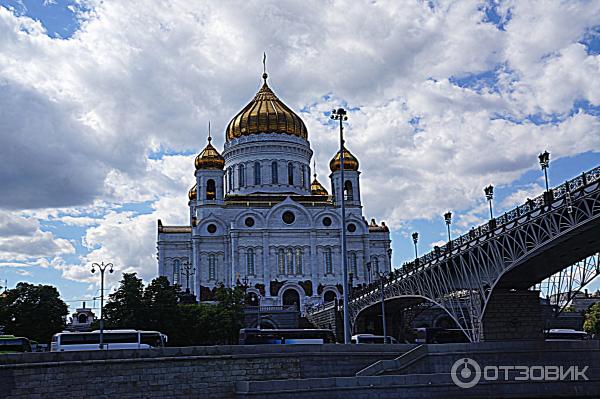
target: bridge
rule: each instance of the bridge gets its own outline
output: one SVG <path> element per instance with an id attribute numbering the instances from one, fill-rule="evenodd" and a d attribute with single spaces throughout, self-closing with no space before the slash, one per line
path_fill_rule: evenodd
<path id="1" fill-rule="evenodd" d="M 350 323 L 354 332 L 361 316 L 378 312 L 383 295 L 387 307 L 394 303 L 396 308 L 409 307 L 421 302 L 428 302 L 443 309 L 472 342 L 501 339 L 538 338 L 541 333 L 539 299 L 540 289 L 546 287 L 546 294 L 562 285 L 570 288 L 569 293 L 577 291 L 599 274 L 598 256 L 593 256 L 600 251 L 600 166 L 562 184 L 484 224 L 395 270 L 381 281 L 353 290 L 349 302 Z M 310 320 L 319 320 L 327 312 L 335 311 L 335 305 L 330 303 L 307 311 Z M 564 303 L 564 296 L 554 294 L 553 298 L 562 298 Z"/>

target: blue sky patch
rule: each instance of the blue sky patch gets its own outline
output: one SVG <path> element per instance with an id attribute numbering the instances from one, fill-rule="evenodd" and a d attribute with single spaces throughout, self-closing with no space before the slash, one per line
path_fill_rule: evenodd
<path id="1" fill-rule="evenodd" d="M 0 4 L 13 11 L 16 15 L 25 16 L 41 22 L 50 37 L 66 39 L 70 37 L 79 29 L 80 21 L 78 18 L 78 12 L 87 10 L 84 6 L 77 1 L 71 0 L 0 0 Z"/>

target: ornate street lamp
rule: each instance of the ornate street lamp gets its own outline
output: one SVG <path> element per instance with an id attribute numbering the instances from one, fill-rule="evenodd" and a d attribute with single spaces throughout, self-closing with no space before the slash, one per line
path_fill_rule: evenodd
<path id="1" fill-rule="evenodd" d="M 451 242 L 451 238 L 450 227 L 452 219 L 452 215 L 451 211 L 448 211 L 448 212 L 444 214 L 444 219 L 447 226 L 448 240 L 449 244 Z"/>
<path id="2" fill-rule="evenodd" d="M 383 329 L 384 343 L 385 345 L 387 342 L 387 328 L 386 324 L 385 303 L 385 299 L 384 286 L 386 278 L 386 277 L 385 273 L 379 273 L 381 299 L 382 325 Z"/>
<path id="3" fill-rule="evenodd" d="M 550 154 L 548 151 L 544 151 L 543 153 L 539 154 L 538 159 L 539 157 L 539 162 L 541 167 L 544 172 L 545 177 L 545 181 L 546 191 L 549 191 L 549 187 L 547 170 L 549 166 Z"/>
<path id="4" fill-rule="evenodd" d="M 347 261 L 346 256 L 346 225 L 344 189 L 344 150 L 343 127 L 343 122 L 348 120 L 347 114 L 346 110 L 340 107 L 337 110 L 333 109 L 330 119 L 339 121 L 340 149 L 340 177 L 341 181 L 338 190 L 340 192 L 341 212 L 341 230 L 342 240 L 341 251 L 343 278 L 343 304 L 344 344 L 350 344 L 350 328 L 348 304 L 349 297 Z"/>
<path id="5" fill-rule="evenodd" d="M 418 253 L 417 248 L 418 239 L 419 235 L 418 232 L 413 232 L 412 235 L 412 239 L 414 244 L 415 252 L 415 258 L 417 261 L 418 257 Z"/>
<path id="6" fill-rule="evenodd" d="M 486 198 L 489 203 L 490 217 L 490 219 L 493 219 L 493 214 L 492 203 L 494 192 L 494 187 L 491 185 L 490 185 L 486 187 L 485 186 L 484 191 Z"/>
<path id="7" fill-rule="evenodd" d="M 186 293 L 188 294 L 190 293 L 189 282 L 189 278 L 195 274 L 195 270 L 191 264 L 186 260 L 184 264 L 183 265 L 183 270 L 182 274 L 186 277 Z"/>
<path id="8" fill-rule="evenodd" d="M 92 263 L 91 273 L 95 273 L 96 266 L 100 272 L 101 278 L 101 296 L 100 319 L 100 333 L 99 348 L 103 350 L 103 344 L 104 322 L 103 313 L 104 291 L 104 273 L 107 268 L 109 268 L 109 273 L 113 273 L 113 264 L 111 263 L 104 264 L 104 262 L 99 263 L 101 264 L 96 263 Z"/>
<path id="9" fill-rule="evenodd" d="M 367 273 L 368 279 L 368 284 L 372 283 L 371 282 L 371 262 L 366 262 Z"/>

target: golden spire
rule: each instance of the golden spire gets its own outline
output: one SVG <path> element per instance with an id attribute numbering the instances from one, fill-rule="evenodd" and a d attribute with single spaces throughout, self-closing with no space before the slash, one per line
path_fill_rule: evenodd
<path id="1" fill-rule="evenodd" d="M 347 149 L 344 145 L 344 170 L 357 171 L 359 167 L 359 163 L 357 158 L 347 150 Z M 331 172 L 334 172 L 340 170 L 340 151 L 338 151 L 335 156 L 331 160 L 329 165 Z"/>
<path id="2" fill-rule="evenodd" d="M 327 190 L 325 189 L 317 179 L 316 166 L 316 161 L 313 161 L 314 180 L 312 181 L 311 186 L 311 194 L 314 195 L 318 195 L 327 196 L 328 194 Z"/>
<path id="3" fill-rule="evenodd" d="M 212 169 L 221 170 L 224 168 L 225 160 L 217 150 L 212 146 L 211 142 L 212 140 L 210 128 L 210 122 L 209 120 L 208 131 L 208 144 L 204 149 L 195 159 L 195 164 L 196 170 L 205 169 Z"/>
<path id="4" fill-rule="evenodd" d="M 226 140 L 230 141 L 241 136 L 264 133 L 279 133 L 293 135 L 307 140 L 307 130 L 305 125 L 301 118 L 296 114 L 276 96 L 267 84 L 268 75 L 266 71 L 266 53 L 263 53 L 263 84 L 255 96 L 230 122 L 226 130 Z"/>

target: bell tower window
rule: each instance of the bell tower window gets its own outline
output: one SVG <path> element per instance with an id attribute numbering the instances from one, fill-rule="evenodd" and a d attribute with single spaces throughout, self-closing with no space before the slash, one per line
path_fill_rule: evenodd
<path id="1" fill-rule="evenodd" d="M 347 180 L 344 185 L 344 199 L 350 201 L 354 200 L 353 199 L 353 189 L 351 181 Z"/>
<path id="2" fill-rule="evenodd" d="M 215 182 L 213 179 L 209 179 L 206 184 L 206 199 L 209 200 L 215 200 L 216 196 L 216 187 Z"/>

